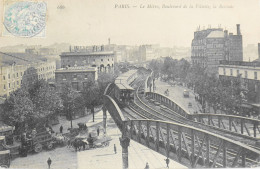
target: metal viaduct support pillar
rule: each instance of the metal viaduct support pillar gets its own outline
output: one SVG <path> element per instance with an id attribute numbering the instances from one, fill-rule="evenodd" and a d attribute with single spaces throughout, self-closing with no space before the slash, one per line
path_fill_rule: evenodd
<path id="1" fill-rule="evenodd" d="M 107 122 L 106 124 L 107 115 L 107 111 L 105 107 L 104 106 L 102 107 L 103 113 L 103 124 L 104 134 L 106 134 L 106 130 Z"/>
<path id="2" fill-rule="evenodd" d="M 122 137 L 119 138 L 121 147 L 122 147 L 122 155 L 123 169 L 128 169 L 128 148 L 130 141 L 131 140 L 127 137 L 122 136 Z"/>

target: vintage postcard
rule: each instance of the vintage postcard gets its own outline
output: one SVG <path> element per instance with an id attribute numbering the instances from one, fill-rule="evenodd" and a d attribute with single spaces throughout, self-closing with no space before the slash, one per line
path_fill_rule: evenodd
<path id="1" fill-rule="evenodd" d="M 194 168 L 260 168 L 260 0 L 88 0 L 0 0 L 0 168 L 35 169 L 110 169 L 121 168 L 125 169 Z"/>

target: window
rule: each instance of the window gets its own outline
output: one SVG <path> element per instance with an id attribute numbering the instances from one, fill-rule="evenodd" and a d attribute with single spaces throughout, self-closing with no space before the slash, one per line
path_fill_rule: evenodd
<path id="1" fill-rule="evenodd" d="M 103 59 L 100 60 L 103 61 Z"/>
<path id="2" fill-rule="evenodd" d="M 11 88 L 10 82 L 9 84 L 9 88 Z"/>
<path id="3" fill-rule="evenodd" d="M 4 89 L 6 89 L 6 86 L 4 84 Z"/>
<path id="4" fill-rule="evenodd" d="M 87 79 L 88 78 L 88 74 L 85 74 L 85 79 Z"/>
<path id="5" fill-rule="evenodd" d="M 237 70 L 237 76 L 239 76 L 239 70 Z"/>
<path id="6" fill-rule="evenodd" d="M 233 76 L 233 71 L 234 70 L 230 69 L 230 75 Z"/>
<path id="7" fill-rule="evenodd" d="M 18 72 L 17 74 L 17 78 L 19 76 Z"/>
<path id="8" fill-rule="evenodd" d="M 245 78 L 249 77 L 248 76 L 248 74 L 246 70 L 245 72 Z"/>
<path id="9" fill-rule="evenodd" d="M 76 73 L 75 75 L 74 73 L 73 78 L 76 79 L 77 77 Z"/>
<path id="10" fill-rule="evenodd" d="M 83 88 L 87 88 L 88 86 L 87 85 L 88 83 L 87 82 L 83 82 Z"/>
<path id="11" fill-rule="evenodd" d="M 22 72 L 20 72 L 21 77 L 22 76 Z"/>
<path id="12" fill-rule="evenodd" d="M 3 80 L 5 80 L 5 76 L 3 76 Z"/>
<path id="13" fill-rule="evenodd" d="M 10 79 L 10 74 L 8 74 L 8 79 Z"/>
<path id="14" fill-rule="evenodd" d="M 22 79 L 21 82 L 20 84 L 22 84 Z"/>
<path id="15" fill-rule="evenodd" d="M 63 80 L 66 80 L 66 75 L 63 75 Z"/>
<path id="16" fill-rule="evenodd" d="M 72 82 L 72 88 L 78 91 L 78 82 Z"/>
<path id="17" fill-rule="evenodd" d="M 257 72 L 254 72 L 254 79 L 257 80 Z"/>
<path id="18" fill-rule="evenodd" d="M 19 81 L 17 81 L 17 85 L 19 85 Z"/>
<path id="19" fill-rule="evenodd" d="M 109 59 L 108 60 L 109 62 Z"/>

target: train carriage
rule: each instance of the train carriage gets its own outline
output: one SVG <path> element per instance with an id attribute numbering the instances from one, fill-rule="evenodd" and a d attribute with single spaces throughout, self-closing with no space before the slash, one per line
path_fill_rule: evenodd
<path id="1" fill-rule="evenodd" d="M 129 85 L 133 83 L 137 76 L 137 70 L 129 70 L 129 71 L 123 74 L 117 78 L 116 77 L 115 83 L 116 87 L 115 88 L 115 97 L 118 103 L 121 107 L 127 104 L 133 100 L 134 98 L 134 89 Z"/>

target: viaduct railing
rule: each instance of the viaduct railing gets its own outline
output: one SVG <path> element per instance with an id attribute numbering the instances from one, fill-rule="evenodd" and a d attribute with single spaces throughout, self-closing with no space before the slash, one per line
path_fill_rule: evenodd
<path id="1" fill-rule="evenodd" d="M 228 131 L 238 135 L 248 136 L 248 137 L 256 139 L 260 136 L 260 130 L 259 126 L 260 124 L 260 120 L 256 119 L 253 119 L 239 116 L 220 114 L 190 114 L 186 112 L 190 112 L 189 111 L 175 103 L 175 102 L 168 97 L 160 94 L 158 93 L 151 92 L 147 92 L 146 95 L 147 97 L 151 98 L 156 101 L 167 107 L 173 111 L 177 113 L 190 120 L 192 120 L 196 122 L 202 123 L 211 127 L 218 128 L 218 129 Z"/>
<path id="2" fill-rule="evenodd" d="M 109 95 L 104 95 L 104 106 L 111 116 L 122 133 L 122 137 L 119 139 L 122 147 L 123 168 L 128 168 L 128 148 L 130 139 L 134 140 L 147 147 L 160 153 L 189 167 L 198 167 L 202 166 L 209 167 L 250 167 L 259 165 L 258 161 L 260 156 L 260 151 L 254 149 L 246 145 L 213 133 L 208 132 L 200 129 L 177 123 L 154 120 L 146 120 L 142 119 L 138 120 L 126 120 L 116 103 Z"/>
<path id="3" fill-rule="evenodd" d="M 260 152 L 250 147 L 243 144 L 219 135 L 202 130 L 177 123 L 173 123 L 164 121 L 150 120 L 129 120 L 123 122 L 123 131 L 125 135 L 131 139 L 136 141 L 145 146 L 156 151 L 189 167 L 198 167 L 198 165 L 208 167 L 250 167 L 258 165 L 258 160 Z"/>
<path id="4" fill-rule="evenodd" d="M 252 137 L 257 138 L 260 136 L 260 130 L 259 128 L 260 120 L 256 119 L 254 119 L 238 116 L 231 115 L 217 114 L 194 114 L 190 116 L 194 121 L 198 122 L 222 129 L 232 131 L 236 133 Z"/>
<path id="5" fill-rule="evenodd" d="M 169 97 L 162 95 L 158 93 L 152 92 L 146 92 L 146 97 L 152 98 L 154 100 L 158 102 L 172 110 L 181 115 L 184 117 L 191 119 L 190 118 L 190 114 L 186 112 L 188 112 L 188 110 L 187 110 L 171 100 Z"/>

